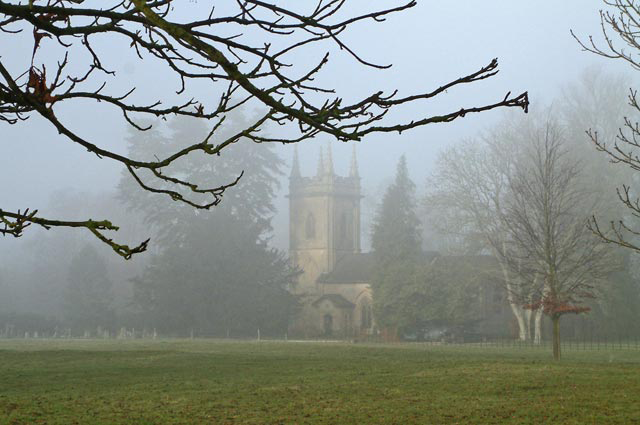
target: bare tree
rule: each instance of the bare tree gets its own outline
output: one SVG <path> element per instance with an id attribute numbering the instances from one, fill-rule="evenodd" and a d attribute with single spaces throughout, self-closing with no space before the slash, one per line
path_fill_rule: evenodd
<path id="1" fill-rule="evenodd" d="M 27 3 L 0 0 L 0 30 L 6 47 L 19 32 L 33 33 L 33 51 L 10 53 L 30 56 L 30 64 L 25 70 L 12 65 L 4 55 L 0 60 L 0 122 L 14 124 L 34 114 L 41 116 L 70 142 L 81 146 L 97 156 L 119 162 L 143 190 L 159 193 L 201 209 L 208 209 L 218 204 L 225 190 L 237 183 L 237 179 L 216 187 L 202 187 L 171 172 L 171 165 L 187 155 L 198 153 L 215 156 L 243 137 L 256 142 L 296 143 L 324 134 L 341 141 L 357 141 L 372 133 L 400 132 L 432 123 L 449 122 L 466 115 L 502 107 L 516 107 L 528 110 L 527 94 L 500 96 L 496 101 L 476 106 L 466 106 L 437 115 L 412 117 L 403 122 L 387 123 L 384 119 L 390 109 L 415 102 L 431 100 L 451 89 L 495 76 L 498 71 L 497 59 L 475 71 L 433 89 L 405 96 L 376 90 L 353 103 L 347 103 L 329 87 L 313 82 L 329 60 L 329 53 L 322 55 L 315 64 L 297 63 L 293 54 L 325 42 L 331 43 L 365 66 L 384 69 L 390 65 L 377 65 L 359 56 L 344 41 L 343 32 L 365 21 L 383 21 L 388 15 L 415 7 L 416 1 L 410 1 L 393 8 L 341 18 L 346 13 L 344 0 L 320 0 L 288 7 L 259 0 L 227 1 L 222 12 L 212 9 L 209 15 L 193 20 L 184 20 L 185 3 L 168 0 L 117 0 L 100 2 L 100 6 L 90 6 L 83 0 L 31 0 Z M 140 131 L 148 130 L 141 122 L 144 117 L 189 116 L 211 121 L 208 136 L 168 155 L 151 161 L 133 158 L 100 145 L 92 136 L 75 131 L 59 109 L 75 100 L 118 109 L 127 123 Z M 107 36 L 111 45 L 123 49 L 134 49 L 141 61 L 169 69 L 177 78 L 177 96 L 170 90 L 159 92 L 157 99 L 133 102 L 131 96 L 136 87 L 125 93 L 116 93 L 117 79 L 107 63 L 106 55 L 97 39 Z M 40 217 L 35 210 L 11 211 L 0 210 L 1 234 L 19 237 L 27 226 L 34 224 L 47 228 L 61 226 L 87 229 L 125 258 L 146 249 L 148 240 L 135 247 L 118 244 L 104 234 L 119 228 L 108 220 L 64 221 Z M 216 134 L 227 114 L 242 105 L 261 106 L 262 114 L 245 128 L 223 139 Z M 268 136 L 260 132 L 269 123 L 292 127 L 296 132 Z M 43 43 L 53 43 L 61 54 L 59 58 L 44 57 Z M 173 185 L 173 189 L 158 188 L 153 182 Z M 82 60 L 70 59 L 77 51 L 83 51 Z M 190 97 L 196 90 L 200 97 Z M 151 183 L 142 176 L 151 176 Z"/>
<path id="2" fill-rule="evenodd" d="M 545 313 L 557 324 L 562 314 L 585 311 L 584 300 L 596 295 L 595 287 L 616 266 L 610 253 L 587 227 L 590 215 L 611 214 L 606 195 L 607 184 L 594 185 L 586 173 L 599 173 L 599 162 L 586 164 L 577 159 L 585 156 L 583 146 L 574 142 L 575 133 L 566 133 L 551 119 L 552 111 L 523 121 L 508 117 L 498 126 L 479 140 L 458 145 L 443 153 L 428 188 L 427 208 L 442 209 L 449 220 L 447 232 L 455 230 L 459 237 L 481 241 L 480 247 L 497 258 L 511 308 L 520 330 L 520 339 L 541 342 L 541 319 Z"/>
<path id="3" fill-rule="evenodd" d="M 602 0 L 609 9 L 600 12 L 602 33 L 604 37 L 604 44 L 602 48 L 591 35 L 587 41 L 582 40 L 572 32 L 573 36 L 585 50 L 610 59 L 622 60 L 628 63 L 636 70 L 640 70 L 640 2 L 633 0 Z M 640 200 L 628 184 L 623 184 L 617 191 L 617 196 L 628 213 L 627 217 L 609 221 L 608 226 L 601 226 L 597 217 L 593 215 L 588 224 L 589 228 L 604 241 L 640 252 L 640 243 L 636 240 L 640 233 L 634 220 L 640 217 Z M 587 133 L 599 151 L 606 153 L 612 163 L 625 165 L 634 172 L 640 171 L 640 124 L 634 119 L 625 116 L 623 127 L 619 129 L 615 140 L 611 143 L 596 130 L 590 129 Z M 628 100 L 633 114 L 640 112 L 637 90 L 630 89 Z"/>
<path id="4" fill-rule="evenodd" d="M 502 259 L 517 274 L 526 278 L 519 281 L 525 286 L 516 289 L 513 294 L 519 303 L 529 308 L 541 309 L 553 322 L 553 353 L 555 360 L 561 357 L 559 319 L 566 314 L 577 314 L 589 311 L 586 301 L 596 297 L 598 284 L 613 270 L 611 250 L 587 228 L 590 213 L 597 209 L 597 195 L 586 191 L 580 181 L 581 166 L 566 150 L 560 128 L 548 120 L 543 126 L 535 127 L 527 136 L 529 143 L 508 182 L 509 195 L 500 219 L 506 230 L 506 238 L 495 239 L 491 242 Z"/>
<path id="5" fill-rule="evenodd" d="M 540 341 L 540 318 L 538 313 L 534 324 L 535 335 L 532 335 L 531 323 L 533 310 L 523 308 L 521 297 L 516 295 L 525 285 L 520 281 L 524 276 L 513 271 L 500 253 L 515 248 L 505 246 L 507 239 L 507 230 L 503 221 L 509 190 L 509 180 L 516 167 L 515 161 L 520 154 L 519 129 L 514 127 L 525 125 L 507 120 L 498 128 L 480 140 L 468 141 L 448 149 L 440 155 L 436 170 L 428 183 L 428 193 L 425 200 L 426 210 L 439 211 L 449 219 L 445 222 L 447 229 L 440 229 L 449 236 L 454 232 L 458 240 L 480 242 L 472 244 L 477 249 L 488 251 L 497 258 L 511 310 L 518 324 L 520 340 L 534 339 Z"/>

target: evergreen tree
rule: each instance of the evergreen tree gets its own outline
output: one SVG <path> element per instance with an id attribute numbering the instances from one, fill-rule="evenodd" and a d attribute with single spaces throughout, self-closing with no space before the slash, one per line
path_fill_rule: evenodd
<path id="1" fill-rule="evenodd" d="M 385 262 L 408 258 L 415 259 L 421 252 L 420 222 L 416 213 L 415 185 L 410 179 L 405 156 L 403 155 L 398 162 L 395 179 L 386 191 L 381 204 L 375 216 L 372 231 L 372 247 L 377 260 Z"/>
<path id="2" fill-rule="evenodd" d="M 68 273 L 68 283 L 64 292 L 64 317 L 70 327 L 80 327 L 82 331 L 88 330 L 93 331 L 98 327 L 113 327 L 114 315 L 111 304 L 113 300 L 112 284 L 107 275 L 107 268 L 104 260 L 92 245 L 87 244 L 71 260 Z"/>
<path id="3" fill-rule="evenodd" d="M 590 303 L 592 310 L 587 316 L 574 319 L 574 321 L 582 320 L 587 322 L 590 328 L 591 338 L 595 334 L 596 338 L 607 339 L 622 339 L 640 336 L 640 330 L 637 325 L 637 309 L 640 304 L 640 285 L 637 274 L 638 268 L 637 260 L 631 251 L 618 249 L 617 254 L 620 259 L 620 268 L 613 272 L 601 287 L 597 298 Z M 585 332 L 581 337 L 586 338 L 586 330 L 576 326 L 576 330 Z M 574 334 L 579 333 L 574 330 Z"/>
<path id="4" fill-rule="evenodd" d="M 195 154 L 189 155 L 162 172 L 166 174 L 204 186 L 215 187 L 232 181 L 243 174 L 237 185 L 224 192 L 222 202 L 208 210 L 199 210 L 181 202 L 174 202 L 165 196 L 147 191 L 140 192 L 138 185 L 128 173 L 123 174 L 119 187 L 119 196 L 130 209 L 140 212 L 159 235 L 162 247 L 182 243 L 189 224 L 194 218 L 222 212 L 235 215 L 241 215 L 260 227 L 263 236 L 271 231 L 271 217 L 275 211 L 273 199 L 278 188 L 283 163 L 270 144 L 257 144 L 247 139 L 242 139 L 226 148 L 220 156 L 213 157 Z M 210 130 L 201 120 L 185 118 L 175 118 L 165 126 L 158 121 L 148 133 L 132 132 L 128 140 L 130 155 L 145 160 L 162 157 L 167 153 L 183 147 L 185 141 L 206 139 Z M 224 140 L 233 132 L 247 123 L 247 118 L 239 112 L 227 117 L 224 126 L 218 128 L 208 140 L 212 143 Z M 168 189 L 171 184 L 159 185 L 155 182 L 154 189 Z M 150 184 L 151 176 L 143 182 Z M 156 143 L 148 143 L 151 139 Z"/>
<path id="5" fill-rule="evenodd" d="M 294 275 L 284 255 L 268 246 L 271 229 L 271 218 L 275 210 L 273 203 L 282 161 L 268 144 L 258 145 L 248 140 L 241 140 L 226 148 L 221 157 L 190 155 L 166 172 L 188 181 L 223 183 L 244 174 L 239 183 L 225 192 L 221 203 L 207 211 L 196 210 L 182 203 L 169 202 L 165 197 L 149 194 L 141 197 L 139 191 L 132 189 L 130 181 L 123 181 L 120 188 L 121 196 L 130 207 L 141 212 L 159 234 L 161 251 L 154 255 L 145 273 L 134 281 L 135 301 L 142 311 L 146 326 L 176 334 L 183 334 L 191 329 L 201 335 L 225 335 L 227 330 L 235 334 L 254 335 L 259 327 L 264 334 L 286 332 L 288 318 L 296 302 L 287 290 Z M 172 120 L 168 126 L 169 134 L 162 139 L 161 145 L 173 145 L 174 151 L 182 140 L 206 139 L 208 131 L 199 120 Z M 238 115 L 232 120 L 226 120 L 227 127 L 220 127 L 215 135 L 224 141 L 224 134 L 245 124 L 244 116 Z M 136 140 L 130 140 L 130 148 L 144 158 L 151 152 L 138 152 Z"/>
<path id="6" fill-rule="evenodd" d="M 401 294 L 403 288 L 415 281 L 415 271 L 421 257 L 421 243 L 420 222 L 416 213 L 415 185 L 410 179 L 406 162 L 406 158 L 402 156 L 399 161 L 394 182 L 389 187 L 386 191 L 373 222 L 372 231 L 372 244 L 375 266 L 372 282 L 374 301 L 374 309 L 377 325 L 384 327 L 394 327 L 403 324 L 402 316 L 404 307 Z"/>
<path id="7" fill-rule="evenodd" d="M 265 335 L 283 335 L 296 302 L 287 289 L 293 282 L 294 273 L 290 270 L 287 259 L 279 252 L 268 247 L 266 241 L 260 239 L 259 228 L 228 214 L 215 214 L 209 217 L 194 219 L 189 227 L 185 245 L 171 247 L 153 258 L 152 262 L 143 275 L 135 281 L 135 301 L 142 308 L 146 326 L 157 328 L 162 332 L 180 335 L 193 328 L 197 335 L 224 336 L 228 330 L 233 336 L 246 335 L 255 335 L 258 328 Z"/>

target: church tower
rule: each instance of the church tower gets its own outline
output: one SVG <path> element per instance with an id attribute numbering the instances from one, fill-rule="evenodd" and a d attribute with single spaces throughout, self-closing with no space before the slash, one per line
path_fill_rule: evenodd
<path id="1" fill-rule="evenodd" d="M 317 294 L 316 280 L 321 274 L 331 272 L 339 261 L 347 255 L 360 253 L 360 177 L 354 148 L 349 175 L 345 177 L 338 176 L 334 173 L 332 153 L 329 145 L 326 159 L 321 148 L 316 175 L 311 177 L 301 176 L 297 150 L 294 154 L 289 187 L 290 215 L 290 254 L 292 262 L 304 271 L 299 279 L 297 293 Z"/>

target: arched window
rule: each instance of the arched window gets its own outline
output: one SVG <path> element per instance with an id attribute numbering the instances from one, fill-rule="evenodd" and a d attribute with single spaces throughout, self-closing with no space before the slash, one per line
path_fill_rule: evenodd
<path id="1" fill-rule="evenodd" d="M 308 213 L 305 223 L 305 234 L 307 239 L 314 239 L 316 235 L 315 223 L 315 219 L 312 213 Z"/>
<path id="2" fill-rule="evenodd" d="M 339 240 L 343 242 L 343 243 L 347 241 L 348 241 L 347 228 L 347 217 L 345 212 L 342 212 L 340 216 L 339 225 Z"/>
<path id="3" fill-rule="evenodd" d="M 361 305 L 361 318 L 360 322 L 362 330 L 370 329 L 372 326 L 372 310 L 369 302 L 364 301 Z"/>

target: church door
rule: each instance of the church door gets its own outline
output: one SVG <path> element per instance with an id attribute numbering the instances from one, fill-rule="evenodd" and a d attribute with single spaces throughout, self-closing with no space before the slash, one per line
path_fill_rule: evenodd
<path id="1" fill-rule="evenodd" d="M 330 314 L 325 314 L 324 317 L 323 324 L 324 334 L 329 337 L 332 333 L 333 321 L 332 315 Z"/>

